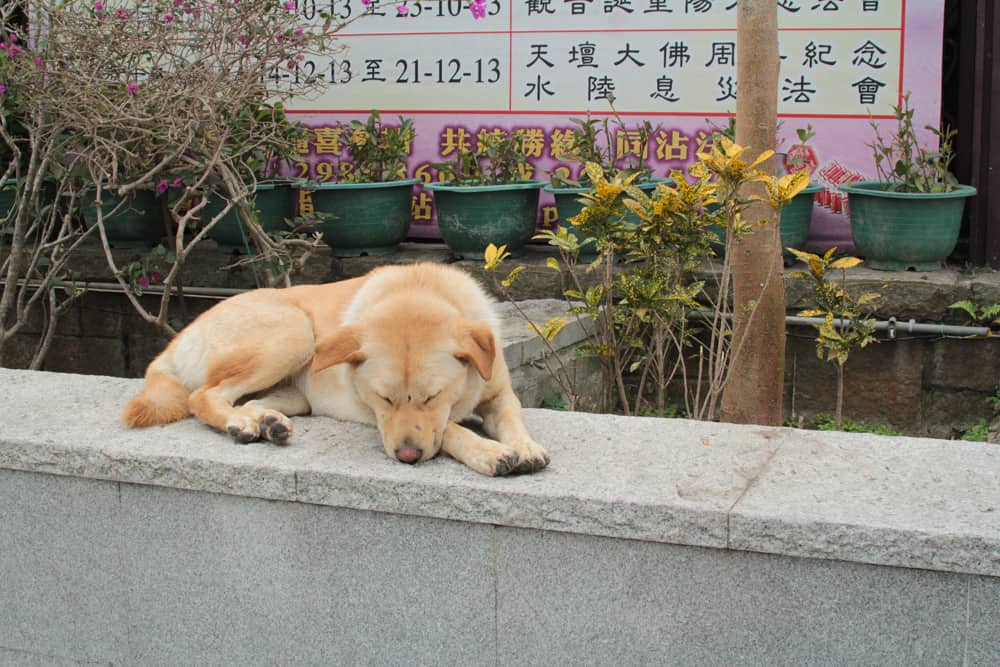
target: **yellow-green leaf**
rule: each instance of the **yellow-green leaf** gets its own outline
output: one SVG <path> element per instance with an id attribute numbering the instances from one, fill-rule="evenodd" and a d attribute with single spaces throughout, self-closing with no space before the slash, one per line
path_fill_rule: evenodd
<path id="1" fill-rule="evenodd" d="M 829 268 L 836 269 L 850 269 L 862 263 L 862 259 L 854 257 L 843 257 L 832 262 L 829 266 Z"/>

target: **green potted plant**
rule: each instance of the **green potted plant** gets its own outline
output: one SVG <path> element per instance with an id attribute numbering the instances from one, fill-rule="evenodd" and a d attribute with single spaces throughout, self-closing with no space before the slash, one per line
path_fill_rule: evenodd
<path id="1" fill-rule="evenodd" d="M 840 190 L 848 194 L 852 235 L 855 247 L 871 268 L 886 270 L 932 270 L 940 268 L 957 243 L 965 199 L 976 194 L 975 188 L 959 184 L 949 170 L 953 157 L 954 130 L 926 127 L 938 138 L 939 146 L 935 151 L 921 145 L 913 125 L 914 110 L 910 107 L 908 93 L 900 105 L 895 107 L 896 132 L 887 139 L 882 136 L 876 123 L 872 121 L 875 137 L 872 147 L 878 179 L 840 185 Z"/>
<path id="2" fill-rule="evenodd" d="M 654 177 L 645 160 L 653 127 L 647 120 L 634 128 L 629 128 L 617 114 L 613 113 L 616 129 L 612 128 L 611 118 L 606 117 L 602 120 L 570 118 L 577 127 L 572 129 L 565 144 L 558 149 L 555 158 L 582 166 L 578 180 L 569 179 L 564 166 L 550 172 L 550 183 L 544 187 L 544 191 L 553 195 L 560 223 L 564 225 L 579 214 L 588 201 L 586 195 L 594 194 L 594 184 L 585 165 L 598 164 L 606 181 L 617 177 L 626 178 L 635 175 L 631 180 L 634 186 L 648 192 L 653 190 L 658 183 L 670 183 L 668 178 Z M 634 155 L 622 158 L 616 154 L 614 136 L 614 131 L 629 133 L 635 137 L 638 145 Z M 585 240 L 582 245 L 583 255 L 592 254 L 593 242 Z M 626 217 L 632 224 L 639 221 L 629 212 Z"/>
<path id="3" fill-rule="evenodd" d="M 420 179 L 406 177 L 407 162 L 415 134 L 412 120 L 400 117 L 398 126 L 384 125 L 378 110 L 372 110 L 365 122 L 355 120 L 340 126 L 344 133 L 350 166 L 336 171 L 346 175 L 339 182 L 328 182 L 309 185 L 313 207 L 317 215 L 316 227 L 322 234 L 323 241 L 332 248 L 334 256 L 384 255 L 395 252 L 408 233 L 411 219 L 412 188 Z"/>
<path id="4" fill-rule="evenodd" d="M 252 182 L 247 183 L 249 206 L 232 206 L 208 231 L 207 235 L 227 252 L 250 252 L 253 247 L 241 214 L 241 208 L 266 234 L 275 234 L 289 229 L 291 222 L 295 217 L 299 190 L 304 184 L 303 180 L 282 175 L 291 164 L 302 159 L 295 145 L 305 137 L 306 129 L 298 122 L 289 120 L 282 104 L 278 102 L 273 104 L 261 103 L 248 104 L 238 112 L 232 124 L 232 143 L 240 145 L 253 141 L 257 142 L 244 159 L 243 166 L 247 174 L 255 174 Z M 201 215 L 202 221 L 210 221 L 223 212 L 227 202 L 221 193 L 223 189 L 216 183 L 209 191 L 207 201 Z M 260 143 L 258 128 L 265 123 L 270 129 L 267 140 Z"/>
<path id="5" fill-rule="evenodd" d="M 815 195 L 823 189 L 823 185 L 810 183 L 780 210 L 779 218 L 781 244 L 783 249 L 804 247 L 808 238 L 814 204 Z M 799 127 L 796 131 L 799 143 L 791 146 L 784 160 L 784 169 L 786 173 L 791 174 L 812 170 L 813 166 L 811 148 L 807 145 L 811 138 L 815 136 L 812 126 L 808 125 L 805 129 Z M 786 259 L 792 260 L 793 255 L 784 249 Z"/>
<path id="6" fill-rule="evenodd" d="M 460 151 L 454 162 L 437 164 L 443 182 L 425 184 L 425 188 L 434 194 L 439 229 L 444 240 L 456 257 L 479 259 L 490 244 L 506 246 L 513 255 L 530 239 L 535 229 L 540 190 L 545 183 L 523 177 L 529 170 L 525 149 L 526 136 L 520 131 L 482 133 L 476 151 L 466 150 Z"/>

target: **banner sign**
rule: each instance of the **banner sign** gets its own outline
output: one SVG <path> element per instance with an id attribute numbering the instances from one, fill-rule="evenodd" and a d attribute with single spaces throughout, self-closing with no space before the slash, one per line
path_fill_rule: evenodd
<path id="1" fill-rule="evenodd" d="M 310 23 L 323 9 L 344 20 L 356 19 L 340 32 L 327 58 L 302 61 L 302 75 L 322 75 L 327 84 L 320 95 L 288 106 L 311 131 L 298 173 L 319 180 L 335 180 L 344 160 L 344 135 L 337 123 L 363 118 L 374 108 L 392 125 L 399 115 L 414 118 L 416 133 L 408 174 L 429 181 L 439 177 L 432 164 L 450 160 L 461 147 L 474 149 L 480 135 L 498 130 L 524 129 L 532 139 L 527 148 L 535 178 L 546 181 L 551 170 L 567 167 L 575 177 L 580 167 L 556 160 L 560 142 L 574 126 L 570 117 L 603 117 L 615 110 L 628 129 L 648 120 L 655 127 L 646 157 L 656 176 L 691 164 L 698 141 L 729 121 L 738 92 L 736 53 L 737 0 L 487 0 L 485 18 L 474 20 L 467 0 L 408 0 L 399 6 L 353 0 L 297 0 L 297 11 Z M 811 241 L 816 246 L 851 246 L 844 199 L 835 189 L 842 182 L 874 177 L 872 121 L 886 134 L 894 127 L 893 107 L 909 91 L 917 127 L 939 122 L 943 2 L 894 0 L 777 0 L 779 16 L 779 152 L 794 152 L 814 168 L 813 181 L 828 186 L 817 198 Z M 437 237 L 431 194 L 418 189 L 414 199 L 412 237 Z M 623 129 L 612 137 L 620 157 L 638 149 L 634 133 Z M 543 194 L 538 223 L 549 226 L 558 219 L 551 199 Z M 796 130 L 811 125 L 816 134 L 807 147 L 796 146 Z"/>

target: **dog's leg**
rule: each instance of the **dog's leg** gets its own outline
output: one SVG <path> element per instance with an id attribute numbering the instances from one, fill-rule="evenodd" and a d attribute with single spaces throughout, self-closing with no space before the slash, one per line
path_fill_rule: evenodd
<path id="1" fill-rule="evenodd" d="M 483 429 L 488 435 L 516 452 L 518 459 L 513 472 L 534 472 L 548 465 L 550 458 L 547 452 L 530 437 L 523 420 L 522 407 L 518 398 L 508 386 L 497 395 L 478 406 L 476 411 L 483 419 Z"/>
<path id="2" fill-rule="evenodd" d="M 193 392 L 188 401 L 193 414 L 216 429 L 227 432 L 238 442 L 245 443 L 259 439 L 261 435 L 261 421 L 275 417 L 265 428 L 265 438 L 269 427 L 273 431 L 275 422 L 286 428 L 284 436 L 279 431 L 273 433 L 275 442 L 287 442 L 291 423 L 276 411 L 262 412 L 263 408 L 255 407 L 245 410 L 233 406 L 240 398 L 267 390 L 278 385 L 306 366 L 312 358 L 315 343 L 309 321 L 302 315 L 298 323 L 291 322 L 292 311 L 278 335 L 248 342 L 236 350 L 214 360 L 208 368 L 206 384 Z M 298 403 L 291 401 L 294 407 L 300 407 Z"/>
<path id="3" fill-rule="evenodd" d="M 482 474 L 489 476 L 502 476 L 513 472 L 518 463 L 518 455 L 514 449 L 499 442 L 482 437 L 469 429 L 454 422 L 449 422 L 445 430 L 441 450 L 446 454 Z"/>
<path id="4" fill-rule="evenodd" d="M 258 424 L 260 436 L 276 445 L 286 445 L 293 431 L 292 421 L 287 417 L 310 413 L 310 405 L 304 395 L 295 387 L 286 385 L 268 392 L 239 406 L 236 411 Z"/>

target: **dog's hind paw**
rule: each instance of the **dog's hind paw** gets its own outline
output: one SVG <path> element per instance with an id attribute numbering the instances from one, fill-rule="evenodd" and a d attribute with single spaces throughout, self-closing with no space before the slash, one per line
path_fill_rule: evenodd
<path id="1" fill-rule="evenodd" d="M 282 446 L 287 445 L 293 430 L 291 422 L 288 418 L 276 413 L 267 415 L 260 420 L 259 425 L 261 437 L 271 442 L 276 445 Z"/>

